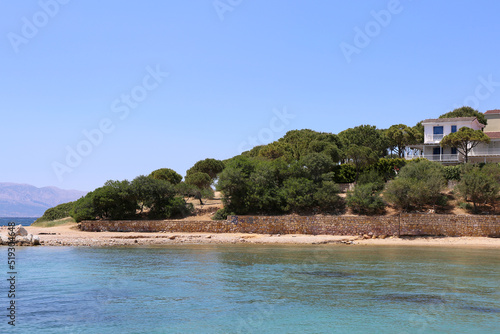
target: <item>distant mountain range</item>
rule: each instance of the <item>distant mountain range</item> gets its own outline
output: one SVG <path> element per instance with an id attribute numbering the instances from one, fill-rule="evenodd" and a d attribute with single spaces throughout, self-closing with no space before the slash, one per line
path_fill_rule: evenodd
<path id="1" fill-rule="evenodd" d="M 76 200 L 85 195 L 86 192 L 74 190 L 65 190 L 54 187 L 48 187 L 38 188 L 34 186 L 25 184 L 5 183 L 0 183 L 0 217 L 41 217 L 46 210 L 59 204 Z"/>

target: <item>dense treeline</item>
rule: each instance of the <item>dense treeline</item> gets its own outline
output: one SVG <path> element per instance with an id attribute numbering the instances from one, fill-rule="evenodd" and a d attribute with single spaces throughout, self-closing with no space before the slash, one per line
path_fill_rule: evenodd
<path id="1" fill-rule="evenodd" d="M 423 142 L 423 127 L 419 124 L 412 128 L 402 124 L 392 126 L 386 130 L 378 129 L 374 126 L 362 125 L 342 131 L 337 135 L 329 133 L 322 133 L 307 129 L 289 131 L 285 136 L 274 142 L 267 145 L 257 146 L 241 155 L 256 158 L 260 157 L 272 160 L 281 158 L 288 162 L 298 161 L 304 156 L 311 153 L 320 153 L 328 157 L 335 163 L 350 163 L 358 173 L 365 167 L 377 162 L 382 157 L 395 157 L 402 158 L 408 145 Z"/>
<path id="2" fill-rule="evenodd" d="M 223 200 L 226 211 L 240 214 L 255 213 L 275 214 L 286 212 L 307 212 L 318 211 L 336 213 L 343 211 L 344 205 L 342 199 L 337 195 L 340 191 L 337 184 L 333 180 L 332 168 L 334 164 L 330 156 L 320 153 L 309 153 L 297 161 L 289 162 L 281 158 L 270 160 L 240 156 L 226 163 L 226 167 L 219 176 L 218 188 L 224 195 Z"/>
<path id="3" fill-rule="evenodd" d="M 329 157 L 320 153 L 309 153 L 297 161 L 288 162 L 281 158 L 273 160 L 240 156 L 228 161 L 224 170 L 219 176 L 218 189 L 223 193 L 224 209 L 219 211 L 216 218 L 223 219 L 229 214 L 276 214 L 289 213 L 310 214 L 314 213 L 333 214 L 344 213 L 347 206 L 353 213 L 369 215 L 383 214 L 388 205 L 399 211 L 409 212 L 413 211 L 442 210 L 448 206 L 449 198 L 445 193 L 449 180 L 459 181 L 453 194 L 464 201 L 461 205 L 473 212 L 478 212 L 488 206 L 494 210 L 499 197 L 500 168 L 499 164 L 465 164 L 457 166 L 444 166 L 439 163 L 423 159 L 417 159 L 407 162 L 401 159 L 393 159 L 383 158 L 363 169 L 353 190 L 349 191 L 345 199 L 339 196 L 339 188 L 336 182 L 336 171 L 340 170 Z M 474 205 L 469 208 L 468 201 Z"/>
<path id="4" fill-rule="evenodd" d="M 337 135 L 329 133 L 322 133 L 307 129 L 290 131 L 282 138 L 270 144 L 256 147 L 234 158 L 227 160 L 223 171 L 219 174 L 217 188 L 223 195 L 224 208 L 216 217 L 222 219 L 229 214 L 246 214 L 319 213 L 340 214 L 346 211 L 346 201 L 339 196 L 340 190 L 338 183 L 351 183 L 359 179 L 365 173 L 369 173 L 378 180 L 379 184 L 369 192 L 372 197 L 371 210 L 359 209 L 363 213 L 375 213 L 383 211 L 383 202 L 376 197 L 381 191 L 380 185 L 396 176 L 396 172 L 406 164 L 406 160 L 399 158 L 399 153 L 408 145 L 419 139 L 418 130 L 400 125 L 390 131 L 382 130 L 370 125 L 362 125 L 342 132 Z M 350 196 L 347 203 L 355 203 L 355 198 Z M 399 135 L 405 131 L 410 132 L 411 136 Z M 391 151 L 397 151 L 398 155 L 391 155 Z M 371 181 L 366 187 L 372 187 Z"/>
<path id="5" fill-rule="evenodd" d="M 69 203 L 64 203 L 56 206 L 52 208 L 47 209 L 44 213 L 42 217 L 39 218 L 34 222 L 39 223 L 48 221 L 52 221 L 65 218 L 70 216 L 70 213 L 73 208 L 75 202 L 67 202 Z"/>
<path id="6" fill-rule="evenodd" d="M 227 160 L 225 169 L 219 176 L 217 187 L 223 193 L 224 209 L 218 213 L 217 218 L 222 219 L 231 214 L 328 213 L 343 213 L 348 206 L 355 214 L 382 214 L 388 204 L 401 211 L 420 210 L 446 206 L 448 199 L 443 193 L 448 180 L 470 179 L 473 175 L 459 166 L 443 166 L 438 163 L 420 159 L 409 163 L 403 159 L 405 152 L 411 144 L 424 143 L 424 127 L 419 123 L 412 127 L 398 123 L 384 130 L 366 124 L 342 131 L 338 135 L 307 130 L 292 130 L 277 141 L 266 145 L 258 146 L 234 158 Z M 481 123 L 486 124 L 485 116 L 470 107 L 462 107 L 440 116 L 441 118 L 473 116 L 479 119 Z M 357 181 L 357 185 L 344 199 L 338 196 L 338 183 L 351 183 Z M 483 204 L 493 204 L 498 192 L 492 184 L 488 190 L 484 184 L 481 192 L 495 193 L 487 200 L 482 196 Z M 464 187 L 465 181 L 461 181 L 458 188 Z M 466 200 L 474 198 L 468 195 L 462 197 Z M 477 167 L 477 173 L 482 175 L 481 168 Z"/>
<path id="7" fill-rule="evenodd" d="M 167 181 L 145 176 L 139 176 L 131 182 L 126 180 L 122 181 L 109 181 L 102 187 L 96 189 L 77 201 L 76 201 L 70 214 L 76 221 L 98 219 L 133 219 L 144 217 L 155 219 L 161 219 L 179 217 L 183 217 L 189 214 L 192 210 L 192 205 L 187 204 L 183 198 L 176 195 L 175 188 L 173 184 Z"/>
<path id="8" fill-rule="evenodd" d="M 496 163 L 464 164 L 456 166 L 442 166 L 441 164 L 423 159 L 409 162 L 401 171 L 400 175 L 392 182 L 386 186 L 384 198 L 395 207 L 404 211 L 417 210 L 426 207 L 443 207 L 447 205 L 448 198 L 443 193 L 447 180 L 455 180 L 459 182 L 453 191 L 456 198 L 464 200 L 460 206 L 474 213 L 479 213 L 481 209 L 490 212 L 490 208 L 495 212 L 495 204 L 499 200 L 500 180 L 500 166 Z M 472 207 L 467 203 L 473 202 Z"/>
<path id="9" fill-rule="evenodd" d="M 202 198 L 213 198 L 213 190 L 211 186 L 216 178 L 217 174 L 221 172 L 224 167 L 224 162 L 213 159 L 205 159 L 196 163 L 188 172 L 184 182 L 182 176 L 170 168 L 164 168 L 153 171 L 149 176 L 138 176 L 131 183 L 127 180 L 106 182 L 104 186 L 96 189 L 75 202 L 69 204 L 64 210 L 77 221 L 100 219 L 138 219 L 142 218 L 155 219 L 180 218 L 190 215 L 193 211 L 193 205 L 186 202 L 185 197 L 197 198 L 202 204 Z"/>
<path id="10" fill-rule="evenodd" d="M 423 159 L 418 159 L 408 162 L 402 157 L 410 145 L 423 142 L 424 130 L 422 123 L 411 127 L 398 123 L 384 130 L 370 125 L 362 125 L 342 131 L 338 134 L 318 132 L 308 129 L 290 131 L 280 139 L 267 145 L 261 145 L 228 160 L 205 159 L 197 162 L 188 170 L 184 178 L 172 169 L 166 168 L 159 169 L 146 176 L 140 176 L 131 181 L 109 181 L 102 187 L 96 189 L 77 201 L 49 209 L 41 219 L 50 220 L 61 218 L 70 214 L 78 221 L 85 219 L 133 219 L 142 218 L 159 219 L 183 217 L 192 213 L 194 207 L 186 202 L 186 198 L 197 199 L 203 205 L 203 199 L 214 197 L 213 184 L 222 194 L 224 207 L 215 215 L 214 219 L 223 219 L 229 214 L 279 214 L 288 213 L 311 214 L 315 213 L 342 214 L 349 208 L 355 214 L 383 214 L 388 205 L 400 211 L 425 210 L 445 207 L 449 199 L 443 194 L 448 180 L 458 181 L 455 194 L 464 200 L 463 207 L 476 212 L 486 204 L 493 208 L 498 198 L 500 175 L 500 167 L 496 164 L 446 166 Z M 469 107 L 462 107 L 439 117 L 456 117 L 473 116 L 486 123 L 484 115 Z M 357 185 L 344 197 L 340 196 L 339 183 L 353 183 Z"/>

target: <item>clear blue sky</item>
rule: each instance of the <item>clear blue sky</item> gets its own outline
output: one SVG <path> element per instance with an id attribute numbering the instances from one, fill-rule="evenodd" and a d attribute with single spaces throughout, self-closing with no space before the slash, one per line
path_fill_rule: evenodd
<path id="1" fill-rule="evenodd" d="M 92 190 L 110 179 L 130 179 L 163 167 L 171 168 L 182 174 L 197 161 L 208 157 L 222 159 L 231 157 L 250 147 L 250 143 L 264 144 L 285 134 L 287 130 L 308 128 L 318 131 L 337 133 L 347 128 L 367 123 L 381 128 L 400 123 L 411 125 L 468 103 L 482 112 L 500 107 L 500 4 L 496 1 L 377 1 L 219 0 L 215 9 L 213 0 L 167 1 L 24 0 L 0 2 L 0 103 L 1 113 L 0 130 L 1 148 L 0 181 L 32 184 L 38 187 L 52 185 L 67 189 Z M 94 130 L 93 144 L 83 133 L 101 127 L 106 131 L 101 138 Z M 68 158 L 68 148 L 85 156 Z M 291 114 L 293 118 L 277 119 L 276 112 Z"/>

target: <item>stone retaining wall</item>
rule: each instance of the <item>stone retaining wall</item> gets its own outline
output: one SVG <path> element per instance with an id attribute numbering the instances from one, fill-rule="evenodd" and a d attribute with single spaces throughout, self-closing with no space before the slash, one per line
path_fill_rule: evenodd
<path id="1" fill-rule="evenodd" d="M 439 236 L 451 236 L 455 237 L 464 236 L 479 236 L 500 237 L 500 216 L 489 215 L 485 216 L 457 215 L 421 214 L 422 215 L 411 214 L 402 214 L 400 217 L 401 235 L 418 236 L 422 235 Z"/>
<path id="2" fill-rule="evenodd" d="M 478 216 L 456 215 L 422 214 L 402 214 L 393 216 L 375 216 L 371 217 L 363 216 L 229 216 L 227 221 L 195 221 L 177 220 L 155 221 L 82 221 L 80 227 L 84 231 L 151 232 L 183 232 L 198 233 L 202 232 L 213 233 L 249 233 L 272 234 L 355 235 L 363 234 L 378 235 L 423 236 L 467 236 L 500 237 L 500 216 Z"/>

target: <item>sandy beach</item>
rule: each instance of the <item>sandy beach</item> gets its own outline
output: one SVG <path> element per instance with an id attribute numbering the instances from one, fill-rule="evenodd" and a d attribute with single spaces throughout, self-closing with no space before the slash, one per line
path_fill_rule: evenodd
<path id="1" fill-rule="evenodd" d="M 231 233 L 224 234 L 204 233 L 172 233 L 164 232 L 148 233 L 126 232 L 84 232 L 79 230 L 76 224 L 69 224 L 53 227 L 43 227 L 25 226 L 28 233 L 39 236 L 42 246 L 71 246 L 94 247 L 126 246 L 197 244 L 283 244 L 307 244 L 311 245 L 330 244 L 341 244 L 347 246 L 362 246 L 366 245 L 395 246 L 428 246 L 461 247 L 500 248 L 500 238 L 464 237 L 404 237 L 400 238 L 394 237 L 368 239 L 358 236 L 304 235 L 296 234 L 282 235 Z M 7 235 L 7 229 L 4 225 L 0 230 L 0 234 Z"/>

